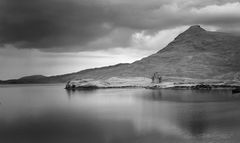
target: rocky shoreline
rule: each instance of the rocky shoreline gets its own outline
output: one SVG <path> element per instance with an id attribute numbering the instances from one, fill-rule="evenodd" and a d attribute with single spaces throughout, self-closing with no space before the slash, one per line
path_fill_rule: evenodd
<path id="1" fill-rule="evenodd" d="M 202 89 L 206 90 L 219 89 L 228 89 L 233 91 L 234 92 L 240 92 L 240 83 L 233 81 L 226 81 L 206 80 L 205 81 L 193 79 L 188 79 L 184 78 L 184 81 L 179 79 L 175 78 L 175 82 L 173 78 L 166 78 L 160 83 L 153 83 L 151 79 L 150 78 L 140 77 L 122 78 L 114 77 L 109 79 L 104 80 L 84 79 L 74 80 L 67 82 L 65 89 L 68 90 L 89 90 L 96 89 L 117 88 L 137 88 L 158 89 L 181 89 L 198 90 Z"/>

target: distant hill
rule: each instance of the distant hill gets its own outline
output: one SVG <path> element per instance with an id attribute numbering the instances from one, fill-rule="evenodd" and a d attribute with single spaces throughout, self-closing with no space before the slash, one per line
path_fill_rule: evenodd
<path id="1" fill-rule="evenodd" d="M 17 79 L 13 79 L 4 81 L 0 81 L 0 84 L 20 84 L 39 83 L 64 83 L 68 81 L 73 79 L 90 78 L 97 79 L 107 77 L 104 75 L 108 74 L 110 75 L 113 73 L 118 71 L 124 67 L 130 65 L 127 63 L 123 63 L 115 65 L 98 68 L 95 68 L 84 70 L 77 72 L 68 74 L 52 76 L 48 76 L 38 75 L 28 76 Z"/>
<path id="2" fill-rule="evenodd" d="M 196 26 L 192 26 L 184 32 L 179 35 L 170 43 L 166 47 L 154 54 L 135 62 L 128 64 L 120 64 L 106 67 L 90 69 L 68 74 L 48 77 L 42 76 L 32 76 L 20 78 L 20 79 L 4 81 L 4 83 L 51 83 L 66 82 L 73 79 L 89 78 L 96 79 L 104 79 L 112 77 L 151 77 L 155 72 L 159 72 L 159 74 L 164 76 L 183 77 L 193 78 L 210 79 L 219 79 L 240 80 L 240 36 L 232 34 L 206 31 L 198 25 L 194 25 Z"/>

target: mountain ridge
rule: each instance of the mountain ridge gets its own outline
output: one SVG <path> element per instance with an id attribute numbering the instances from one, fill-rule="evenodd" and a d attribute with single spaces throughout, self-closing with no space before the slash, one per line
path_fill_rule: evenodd
<path id="1" fill-rule="evenodd" d="M 150 78 L 156 71 L 163 76 L 185 77 L 189 78 L 210 79 L 217 79 L 238 80 L 240 76 L 240 63 L 238 62 L 240 59 L 240 36 L 235 35 L 233 34 L 207 31 L 199 25 L 194 25 L 189 28 L 178 36 L 164 48 L 153 54 L 140 60 L 134 62 L 130 64 L 117 64 L 117 65 L 98 68 L 89 69 L 73 73 L 61 75 L 46 77 L 39 78 L 31 80 L 31 78 L 26 81 L 21 79 L 11 80 L 5 81 L 5 83 L 49 83 L 66 82 L 73 79 L 91 78 L 94 79 L 105 79 L 113 77 L 146 77 Z"/>

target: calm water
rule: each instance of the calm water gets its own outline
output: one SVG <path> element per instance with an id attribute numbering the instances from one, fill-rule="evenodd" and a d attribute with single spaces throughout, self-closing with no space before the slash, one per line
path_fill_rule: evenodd
<path id="1" fill-rule="evenodd" d="M 3 143 L 160 143 L 236 143 L 240 141 L 240 95 L 232 95 L 231 91 L 223 90 L 208 91 L 206 90 L 160 90 L 138 89 L 110 89 L 68 92 L 63 89 L 65 85 L 35 85 L 29 86 L 24 85 L 20 86 L 10 86 L 0 87 L 0 142 Z"/>

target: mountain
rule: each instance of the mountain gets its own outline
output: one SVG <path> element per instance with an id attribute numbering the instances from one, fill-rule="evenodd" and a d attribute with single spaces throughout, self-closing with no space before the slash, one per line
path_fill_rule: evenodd
<path id="1" fill-rule="evenodd" d="M 187 30 L 178 36 L 170 43 L 163 49 L 152 55 L 139 61 L 132 63 L 130 70 L 131 72 L 138 71 L 140 75 L 148 76 L 153 74 L 154 72 L 158 72 L 162 75 L 169 76 L 185 77 L 196 78 L 204 78 L 209 79 L 220 78 L 232 78 L 237 75 L 240 70 L 240 37 L 235 35 L 225 33 L 215 32 L 210 32 L 203 29 L 197 25 L 191 27 Z"/>
<path id="2" fill-rule="evenodd" d="M 240 36 L 228 33 L 214 32 L 207 31 L 198 25 L 194 25 L 179 35 L 170 43 L 166 47 L 154 54 L 135 62 L 128 64 L 120 64 L 106 67 L 90 69 L 74 73 L 62 75 L 46 77 L 44 76 L 33 76 L 21 78 L 20 79 L 4 81 L 4 83 L 50 83 L 65 82 L 74 79 L 88 78 L 97 79 L 106 79 L 112 77 L 151 77 L 154 73 L 158 72 L 161 76 L 184 77 L 200 79 L 227 79 L 231 80 L 235 79 L 240 80 Z"/>

